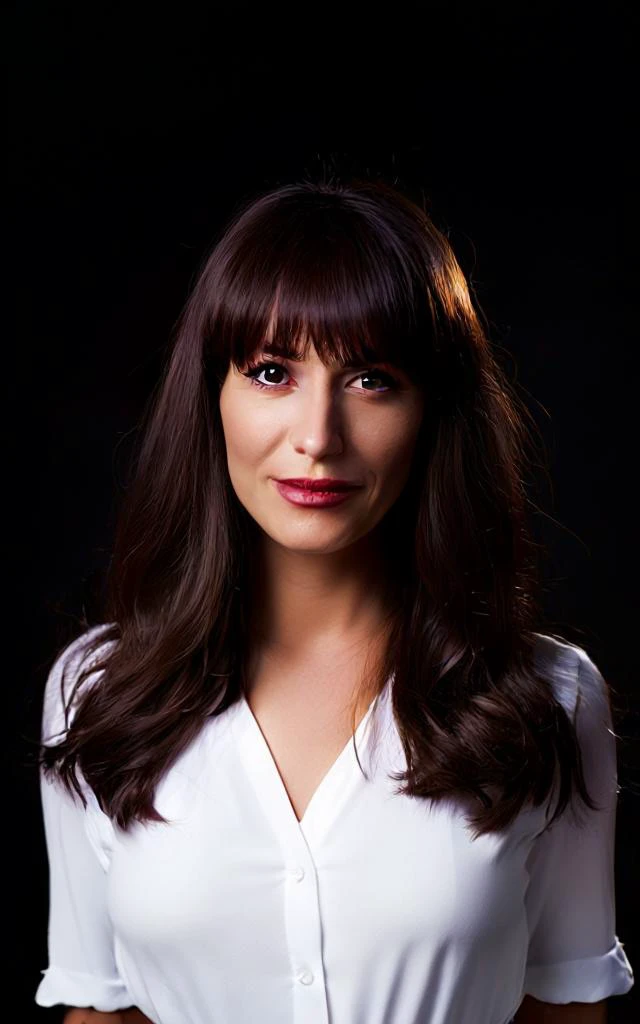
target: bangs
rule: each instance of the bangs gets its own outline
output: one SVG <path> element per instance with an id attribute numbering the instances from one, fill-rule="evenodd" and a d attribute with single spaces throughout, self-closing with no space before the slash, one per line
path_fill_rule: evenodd
<path id="1" fill-rule="evenodd" d="M 428 295 L 427 275 L 419 259 L 388 230 L 374 230 L 365 217 L 336 201 L 304 206 L 299 194 L 288 218 L 282 204 L 262 210 L 262 215 L 229 239 L 228 253 L 215 287 L 215 308 L 210 317 L 210 339 L 221 366 L 242 368 L 266 347 L 287 359 L 303 359 L 312 343 L 325 365 L 361 366 L 382 363 L 397 367 L 421 386 L 434 348 L 435 327 Z"/>

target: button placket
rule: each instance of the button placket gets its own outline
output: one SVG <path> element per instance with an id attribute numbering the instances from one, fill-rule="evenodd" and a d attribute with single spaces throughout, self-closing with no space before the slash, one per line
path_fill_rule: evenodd
<path id="1" fill-rule="evenodd" d="M 318 884 L 313 852 L 318 848 L 358 782 L 355 772 L 357 767 L 350 740 L 313 794 L 302 821 L 298 821 L 267 743 L 247 703 L 243 700 L 232 722 L 242 766 L 252 783 L 282 851 L 283 861 L 284 919 L 293 990 L 293 1024 L 330 1024 L 322 952 L 322 930 Z M 361 754 L 376 700 L 375 698 L 355 732 Z"/>
<path id="2" fill-rule="evenodd" d="M 297 820 L 268 747 L 247 705 L 240 703 L 238 715 L 232 721 L 241 763 L 254 786 L 282 854 L 282 886 L 284 921 L 293 997 L 293 1024 L 330 1024 L 322 958 L 322 935 L 318 886 L 312 850 Z"/>
<path id="3" fill-rule="evenodd" d="M 293 995 L 295 1024 L 329 1024 L 321 948 L 321 927 L 319 898 L 315 868 L 311 855 L 302 833 L 298 832 L 294 843 L 287 844 L 286 856 L 287 870 L 285 889 L 285 916 L 289 953 L 295 985 Z"/>

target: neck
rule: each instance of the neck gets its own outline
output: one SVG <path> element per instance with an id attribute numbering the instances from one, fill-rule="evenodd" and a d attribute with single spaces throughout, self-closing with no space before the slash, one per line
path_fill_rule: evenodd
<path id="1" fill-rule="evenodd" d="M 382 548 L 373 535 L 369 534 L 348 548 L 327 554 L 312 554 L 285 549 L 264 536 L 259 539 L 251 565 L 251 639 L 257 646 L 274 650 L 287 657 L 308 656 L 328 650 L 341 650 L 360 642 L 366 643 L 380 634 L 393 608 L 388 567 Z"/>

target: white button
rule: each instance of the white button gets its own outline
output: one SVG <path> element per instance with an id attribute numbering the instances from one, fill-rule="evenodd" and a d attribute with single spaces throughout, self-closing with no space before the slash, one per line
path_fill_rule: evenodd
<path id="1" fill-rule="evenodd" d="M 298 978 L 299 982 L 305 985 L 308 985 L 312 983 L 314 979 L 314 977 L 311 971 L 307 969 L 302 969 L 298 974 Z"/>
<path id="2" fill-rule="evenodd" d="M 297 881 L 301 881 L 305 876 L 305 872 L 303 867 L 299 865 L 295 865 L 290 869 L 290 873 L 293 878 Z"/>

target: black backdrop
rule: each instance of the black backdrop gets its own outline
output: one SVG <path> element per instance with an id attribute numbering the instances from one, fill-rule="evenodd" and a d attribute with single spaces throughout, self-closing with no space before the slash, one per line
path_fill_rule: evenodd
<path id="1" fill-rule="evenodd" d="M 9 85 L 8 268 L 16 318 L 4 342 L 7 426 L 5 503 L 9 670 L 5 679 L 9 797 L 6 819 L 10 915 L 7 936 L 15 960 L 4 993 L 20 1021 L 59 1019 L 59 1011 L 36 1009 L 32 998 L 46 960 L 47 866 L 33 758 L 44 681 L 54 649 L 73 628 L 72 616 L 87 607 L 108 557 L 114 504 L 135 427 L 160 368 L 169 335 L 202 256 L 239 201 L 266 187 L 329 167 L 384 174 L 423 198 L 436 222 L 447 234 L 480 302 L 493 340 L 546 439 L 551 483 L 540 473 L 535 529 L 550 551 L 545 564 L 545 605 L 550 627 L 586 648 L 617 692 L 620 794 L 617 842 L 617 929 L 634 967 L 640 966 L 640 937 L 636 923 L 638 846 L 637 693 L 636 505 L 637 383 L 632 360 L 637 345 L 632 151 L 634 26 L 629 11 L 613 6 L 589 14 L 580 6 L 431 4 L 348 16 L 344 9 L 255 12 L 248 5 L 223 12 L 182 4 L 173 10 L 35 2 L 10 9 L 5 49 Z M 634 1020 L 640 1000 L 635 992 L 610 1002 L 611 1021 Z"/>

